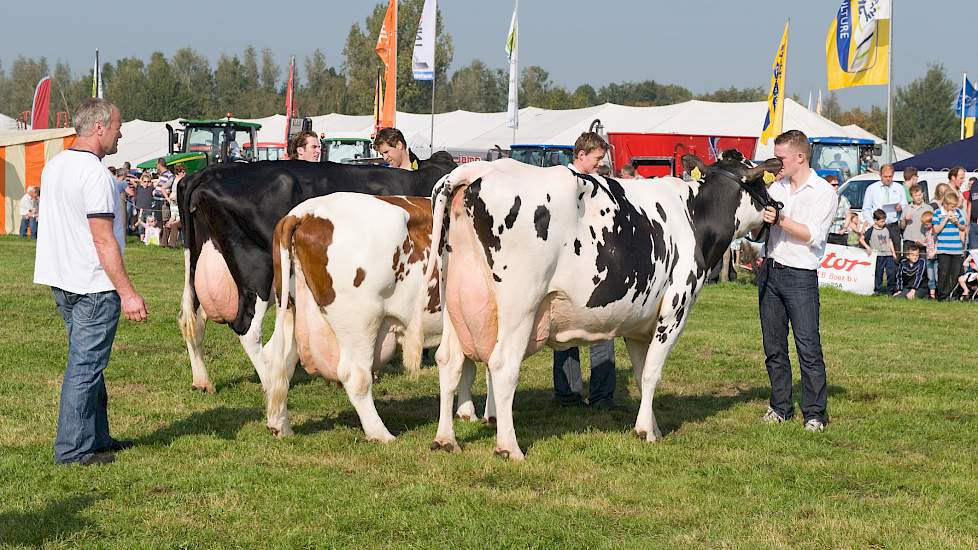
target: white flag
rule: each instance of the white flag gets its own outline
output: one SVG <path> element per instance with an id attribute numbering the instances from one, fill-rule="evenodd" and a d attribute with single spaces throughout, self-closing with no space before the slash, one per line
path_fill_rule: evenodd
<path id="1" fill-rule="evenodd" d="M 519 107 L 518 94 L 518 81 L 519 77 L 518 68 L 518 0 L 516 0 L 510 28 L 506 44 L 506 52 L 509 58 L 510 66 L 508 104 L 508 112 L 507 127 L 514 128 L 518 128 L 519 123 L 518 116 Z"/>
<path id="2" fill-rule="evenodd" d="M 415 80 L 433 80 L 435 69 L 435 51 L 436 29 L 437 0 L 425 0 L 417 32 L 412 61 L 413 76 Z"/>

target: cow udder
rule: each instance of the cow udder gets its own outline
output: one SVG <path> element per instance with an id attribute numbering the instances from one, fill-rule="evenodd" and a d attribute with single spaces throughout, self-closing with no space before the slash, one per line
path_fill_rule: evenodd
<path id="1" fill-rule="evenodd" d="M 236 319 L 238 314 L 238 290 L 223 257 L 210 240 L 203 244 L 195 269 L 194 288 L 199 301 L 209 320 L 220 322 L 230 322 Z"/>

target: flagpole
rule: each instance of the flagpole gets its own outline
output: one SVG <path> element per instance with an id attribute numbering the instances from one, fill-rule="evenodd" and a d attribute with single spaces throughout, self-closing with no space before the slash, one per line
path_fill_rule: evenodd
<path id="1" fill-rule="evenodd" d="M 434 73 L 432 76 L 432 87 L 431 110 L 431 117 L 430 150 L 433 155 L 434 152 L 433 143 L 434 129 L 435 119 L 434 121 L 435 111 L 435 90 L 436 76 Z"/>
<path id="2" fill-rule="evenodd" d="M 962 84 L 960 100 L 961 110 L 960 139 L 963 140 L 964 138 L 965 126 L 966 102 L 966 84 L 967 80 L 966 75 L 968 73 L 964 72 L 962 79 Z"/>
<path id="3" fill-rule="evenodd" d="M 890 28 L 888 64 L 887 97 L 887 130 L 886 153 L 885 157 L 886 163 L 893 163 L 892 125 L 893 106 L 892 99 L 893 65 L 894 43 L 894 32 L 895 24 L 893 14 L 893 4 L 896 2 L 890 2 Z"/>

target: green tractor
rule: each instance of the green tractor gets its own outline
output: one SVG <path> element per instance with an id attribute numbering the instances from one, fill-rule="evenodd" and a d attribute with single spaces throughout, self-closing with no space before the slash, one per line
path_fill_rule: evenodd
<path id="1" fill-rule="evenodd" d="M 332 138 L 321 138 L 322 148 L 321 161 L 326 161 L 350 164 L 383 164 L 383 158 L 374 150 L 370 139 L 353 137 L 347 138 L 332 137 Z"/>
<path id="2" fill-rule="evenodd" d="M 188 174 L 196 172 L 211 164 L 230 162 L 251 162 L 255 160 L 255 148 L 251 145 L 257 143 L 257 133 L 262 125 L 256 123 L 235 119 L 228 116 L 224 118 L 208 120 L 180 120 L 181 129 L 175 129 L 167 123 L 169 154 L 163 157 L 168 167 L 183 163 Z M 151 159 L 137 165 L 141 169 L 155 169 L 157 159 Z"/>

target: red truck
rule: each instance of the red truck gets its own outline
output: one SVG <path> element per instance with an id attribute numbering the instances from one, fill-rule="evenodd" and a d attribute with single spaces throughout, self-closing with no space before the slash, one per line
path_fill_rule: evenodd
<path id="1" fill-rule="evenodd" d="M 689 153 L 696 154 L 708 164 L 715 162 L 718 153 L 728 149 L 737 149 L 748 159 L 754 159 L 757 137 L 719 136 L 680 134 L 608 132 L 608 140 L 612 148 L 612 160 L 614 172 L 619 173 L 622 166 L 629 164 L 634 166 L 639 175 L 647 178 L 667 176 L 681 177 L 683 170 L 681 162 L 682 155 Z"/>

